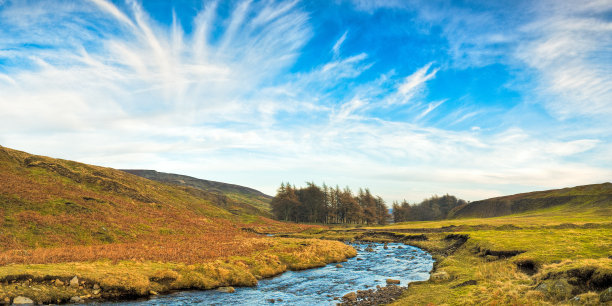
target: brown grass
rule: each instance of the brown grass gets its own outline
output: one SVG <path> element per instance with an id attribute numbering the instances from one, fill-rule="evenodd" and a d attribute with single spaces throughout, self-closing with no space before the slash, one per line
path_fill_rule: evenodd
<path id="1" fill-rule="evenodd" d="M 244 251 L 243 255 L 217 257 L 196 263 L 183 263 L 142 260 L 127 260 L 114 263 L 108 260 L 101 260 L 89 262 L 71 262 L 47 264 L 13 264 L 0 267 L 0 301 L 6 298 L 10 299 L 20 295 L 31 297 L 37 302 L 65 302 L 73 296 L 88 296 L 88 298 L 112 298 L 130 296 L 142 296 L 149 295 L 151 291 L 162 292 L 180 289 L 210 289 L 222 286 L 251 286 L 256 284 L 259 279 L 272 276 L 287 270 L 296 270 L 321 266 L 331 262 L 337 262 L 356 255 L 355 249 L 340 242 L 308 239 L 256 238 L 245 238 L 239 245 Z M 66 284 L 75 275 L 85 283 L 76 289 L 66 285 L 57 286 L 54 279 L 59 279 Z M 94 285 L 100 285 L 102 292 L 95 293 Z"/>
<path id="2" fill-rule="evenodd" d="M 253 239 L 254 235 L 234 235 L 230 236 L 204 235 L 188 237 L 180 236 L 161 237 L 157 240 L 144 241 L 125 243 L 117 243 L 102 245 L 74 246 L 55 248 L 43 248 L 11 250 L 0 253 L 0 265 L 13 264 L 31 264 L 88 261 L 103 259 L 108 259 L 112 261 L 129 260 L 145 260 L 190 263 L 195 263 L 216 258 L 230 256 L 243 256 L 266 248 L 270 245 L 263 240 Z"/>

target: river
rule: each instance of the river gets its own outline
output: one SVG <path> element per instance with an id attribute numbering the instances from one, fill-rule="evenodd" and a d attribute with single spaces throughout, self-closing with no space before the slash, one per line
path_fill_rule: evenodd
<path id="1" fill-rule="evenodd" d="M 385 286 L 388 278 L 402 281 L 400 285 L 404 286 L 411 282 L 427 280 L 433 265 L 433 260 L 430 254 L 418 248 L 398 243 L 389 243 L 386 250 L 383 244 L 352 244 L 358 250 L 358 255 L 341 264 L 342 268 L 337 268 L 335 263 L 323 267 L 300 271 L 289 271 L 275 277 L 261 280 L 256 287 L 244 287 L 236 288 L 236 293 L 224 293 L 213 290 L 201 291 L 183 291 L 165 295 L 155 296 L 145 300 L 120 302 L 124 305 L 176 305 L 193 304 L 216 305 L 334 305 L 339 302 L 333 297 L 341 297 L 350 292 L 373 288 L 377 285 Z M 369 245 L 374 250 L 370 252 L 365 250 Z M 118 303 L 104 303 L 104 305 L 115 305 Z"/>

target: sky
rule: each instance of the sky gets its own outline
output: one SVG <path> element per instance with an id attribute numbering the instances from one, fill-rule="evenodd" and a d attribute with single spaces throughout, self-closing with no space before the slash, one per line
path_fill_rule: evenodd
<path id="1" fill-rule="evenodd" d="M 471 1 L 351 0 L 289 1 L 172 1 L 102 0 L 60 1 L 0 0 L 0 145 L 33 153 L 114 168 L 150 169 L 249 186 L 273 195 L 282 181 L 302 187 L 307 182 L 352 188 L 367 187 L 388 202 L 405 199 L 413 203 L 433 195 L 451 194 L 470 201 L 515 193 L 612 181 L 612 0 Z"/>

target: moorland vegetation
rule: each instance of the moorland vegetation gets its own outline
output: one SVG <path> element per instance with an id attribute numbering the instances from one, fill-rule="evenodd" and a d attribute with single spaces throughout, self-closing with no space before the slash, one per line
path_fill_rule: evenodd
<path id="1" fill-rule="evenodd" d="M 271 233 L 300 231 L 313 226 L 275 221 L 259 215 L 235 198 L 222 203 L 217 202 L 218 194 L 190 186 L 180 186 L 150 180 L 118 170 L 36 155 L 0 147 L 0 303 L 11 303 L 17 296 L 26 296 L 39 303 L 59 303 L 77 299 L 103 299 L 150 295 L 177 289 L 207 289 L 223 286 L 254 285 L 258 279 L 280 273 L 289 269 L 303 269 L 343 260 L 356 254 L 353 248 L 340 242 L 270 238 L 258 233 Z"/>

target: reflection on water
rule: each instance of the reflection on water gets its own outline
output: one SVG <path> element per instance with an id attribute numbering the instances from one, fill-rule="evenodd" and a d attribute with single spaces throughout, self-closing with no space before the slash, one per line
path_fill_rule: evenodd
<path id="1" fill-rule="evenodd" d="M 273 278 L 260 280 L 257 286 L 237 288 L 235 293 L 224 293 L 213 290 L 203 291 L 186 291 L 153 297 L 151 299 L 120 303 L 130 305 L 175 305 L 194 304 L 217 305 L 314 305 L 335 305 L 334 297 L 341 297 L 347 293 L 358 290 L 370 289 L 378 285 L 385 286 L 387 278 L 401 280 L 401 286 L 405 286 L 408 282 L 427 280 L 433 265 L 433 259 L 429 254 L 418 248 L 390 242 L 386 250 L 382 244 L 357 244 L 352 245 L 359 251 L 357 257 L 350 259 L 346 262 L 341 263 L 342 268 L 336 268 L 336 264 L 330 264 L 324 267 L 301 271 L 289 271 Z M 368 245 L 373 247 L 374 251 L 370 252 L 365 251 Z"/>

